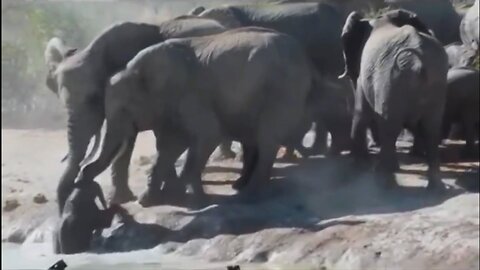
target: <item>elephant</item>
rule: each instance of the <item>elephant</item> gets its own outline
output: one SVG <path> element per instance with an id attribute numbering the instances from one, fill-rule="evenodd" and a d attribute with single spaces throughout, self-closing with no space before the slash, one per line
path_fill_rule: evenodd
<path id="1" fill-rule="evenodd" d="M 456 67 L 462 67 L 471 66 L 473 63 L 475 59 L 476 53 L 474 50 L 460 42 L 456 42 L 445 46 L 444 47 L 447 53 L 449 62 L 449 68 Z"/>
<path id="2" fill-rule="evenodd" d="M 236 182 L 237 189 L 242 189 L 239 196 L 248 200 L 259 197 L 252 195 L 269 180 L 272 168 L 279 146 L 293 131 L 305 114 L 307 101 L 317 77 L 313 71 L 313 65 L 296 39 L 270 29 L 253 27 L 229 30 L 215 35 L 168 40 L 140 51 L 128 64 L 126 68 L 112 77 L 106 91 L 106 130 L 100 155 L 96 160 L 83 168 L 80 179 L 92 179 L 105 170 L 111 161 L 123 147 L 128 138 L 143 130 L 153 130 L 157 140 L 158 157 L 153 171 L 154 177 L 138 202 L 145 207 L 162 203 L 163 196 L 171 196 L 180 200 L 186 198 L 190 207 L 202 206 L 208 201 L 201 184 L 201 174 L 211 153 L 221 140 L 226 139 L 240 141 L 243 151 L 243 166 L 240 178 Z M 187 196 L 187 192 L 161 192 L 159 179 L 171 177 L 176 172 L 170 170 L 180 154 L 189 148 L 185 165 L 178 181 L 187 186 L 192 196 Z"/>
<path id="3" fill-rule="evenodd" d="M 439 156 L 438 149 L 447 90 L 448 57 L 441 44 L 424 26 L 415 14 L 406 10 L 400 9 L 390 11 L 372 21 L 365 20 L 359 12 L 352 12 L 347 19 L 342 34 L 346 67 L 341 77 L 349 76 L 355 87 L 355 106 L 351 132 L 352 144 L 351 153 L 357 163 L 368 156 L 366 144 L 366 129 L 372 120 L 377 127 L 380 141 L 379 161 L 375 168 L 384 185 L 391 187 L 395 182 L 390 178 L 399 166 L 395 151 L 395 143 L 400 132 L 404 126 L 420 129 L 427 139 L 428 189 L 442 191 L 444 187 L 439 176 Z"/>
<path id="4" fill-rule="evenodd" d="M 198 7 L 190 12 L 201 17 L 215 19 L 227 28 L 233 28 L 249 26 L 256 26 L 269 28 L 290 35 L 295 38 L 303 45 L 318 71 L 322 74 L 331 75 L 336 75 L 340 72 L 344 65 L 343 61 L 340 35 L 345 17 L 343 10 L 339 6 L 329 3 L 290 3 L 282 4 L 263 5 L 232 5 L 207 9 L 203 7 Z M 316 126 L 317 135 L 314 148 L 321 152 L 326 147 L 327 131 L 323 123 L 318 122 Z M 225 143 L 222 148 L 223 156 L 231 156 L 229 153 L 230 145 Z"/>
<path id="5" fill-rule="evenodd" d="M 45 58 L 48 70 L 46 83 L 49 89 L 59 96 L 68 112 L 67 127 L 69 148 L 67 165 L 57 188 L 57 195 L 60 214 L 66 199 L 71 191 L 73 182 L 79 171 L 90 140 L 94 134 L 98 134 L 105 117 L 104 106 L 105 86 L 110 76 L 125 67 L 126 63 L 141 50 L 151 45 L 173 38 L 205 35 L 223 32 L 226 29 L 214 20 L 189 16 L 181 16 L 174 19 L 163 22 L 158 25 L 128 22 L 118 23 L 105 30 L 92 41 L 87 47 L 80 51 L 67 46 L 58 38 L 52 38 L 45 49 Z M 123 203 L 136 199 L 128 185 L 128 169 L 136 137 L 134 135 L 122 155 L 113 163 L 112 172 L 113 192 L 109 201 L 115 203 Z"/>
<path id="6" fill-rule="evenodd" d="M 385 0 L 386 6 L 391 9 L 404 9 L 415 13 L 418 17 L 427 27 L 433 31 L 437 39 L 445 45 L 455 42 L 460 41 L 460 35 L 459 28 L 462 18 L 456 11 L 452 4 L 449 0 L 418 0 L 414 1 L 410 0 Z"/>
<path id="7" fill-rule="evenodd" d="M 331 134 L 331 144 L 326 153 L 327 156 L 334 156 L 339 155 L 341 151 L 350 149 L 350 130 L 353 112 L 354 97 L 353 94 L 354 92 L 350 81 L 345 78 L 340 80 L 326 77 L 323 77 L 323 81 L 319 82 L 321 91 L 316 91 L 311 96 L 311 103 L 314 105 L 308 106 L 311 108 L 309 120 L 320 126 L 315 127 L 317 137 L 325 131 Z M 302 141 L 305 134 L 310 128 L 310 121 L 298 129 L 299 133 L 295 138 L 297 140 L 289 146 L 288 145 L 284 158 L 291 160 L 294 158 L 294 149 L 296 149 L 305 157 L 324 152 L 323 147 L 328 148 L 322 144 L 326 142 L 326 138 L 316 138 L 314 145 L 310 148 L 306 148 L 302 145 Z M 321 128 L 321 132 L 317 131 Z"/>
<path id="8" fill-rule="evenodd" d="M 67 199 L 58 225 L 53 235 L 54 252 L 57 254 L 71 254 L 83 252 L 89 250 L 94 231 L 97 234 L 101 234 L 102 229 L 110 227 L 115 213 L 121 213 L 121 207 L 115 204 L 110 207 L 107 206 L 101 187 L 96 181 L 81 181 L 74 183 L 73 190 Z M 95 203 L 97 196 L 100 200 L 105 210 L 100 210 Z"/>
<path id="9" fill-rule="evenodd" d="M 461 39 L 464 44 L 478 53 L 479 47 L 479 9 L 480 7 L 479 0 L 476 0 L 474 4 L 467 12 L 461 22 L 460 27 L 460 33 Z"/>
<path id="10" fill-rule="evenodd" d="M 479 92 L 479 71 L 473 68 L 467 67 L 455 67 L 448 70 L 447 78 L 447 96 L 443 121 L 442 138 L 446 138 L 450 133 L 451 128 L 455 124 L 460 126 L 466 140 L 466 144 L 462 151 L 462 156 L 467 158 L 474 157 L 479 154 L 475 148 L 475 138 L 478 137 L 479 129 L 479 101 L 480 97 Z M 421 135 L 414 138 L 414 145 L 411 152 L 417 156 L 421 156 L 425 154 L 424 139 Z"/>

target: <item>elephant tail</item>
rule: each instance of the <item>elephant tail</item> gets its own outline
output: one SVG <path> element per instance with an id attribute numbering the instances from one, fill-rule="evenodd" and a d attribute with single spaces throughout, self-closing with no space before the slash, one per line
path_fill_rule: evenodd
<path id="1" fill-rule="evenodd" d="M 81 167 L 91 161 L 98 151 L 100 145 L 101 137 L 101 129 L 100 129 L 95 133 L 94 138 L 94 143 L 92 149 L 88 155 L 84 159 L 80 164 Z M 69 153 L 68 153 L 62 158 L 61 163 L 62 163 L 68 159 L 69 155 Z"/>
<path id="2" fill-rule="evenodd" d="M 399 61 L 399 56 L 403 54 L 404 53 L 411 53 L 411 54 L 416 56 L 420 62 L 420 66 L 419 71 L 420 75 L 423 76 L 425 75 L 425 71 L 424 68 L 422 55 L 420 53 L 417 49 L 409 47 L 405 48 L 403 48 L 398 51 L 394 57 L 394 62 L 396 67 L 400 69 L 401 69 L 401 64 Z"/>

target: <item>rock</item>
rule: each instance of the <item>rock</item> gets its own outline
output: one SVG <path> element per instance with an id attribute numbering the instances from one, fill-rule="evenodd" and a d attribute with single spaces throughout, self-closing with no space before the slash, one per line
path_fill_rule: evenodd
<path id="1" fill-rule="evenodd" d="M 17 199 L 7 199 L 5 202 L 4 211 L 9 212 L 14 210 L 20 206 L 20 204 Z"/>
<path id="2" fill-rule="evenodd" d="M 43 204 L 47 202 L 48 202 L 48 201 L 44 194 L 40 193 L 38 193 L 38 194 L 34 196 L 33 201 L 38 204 Z"/>

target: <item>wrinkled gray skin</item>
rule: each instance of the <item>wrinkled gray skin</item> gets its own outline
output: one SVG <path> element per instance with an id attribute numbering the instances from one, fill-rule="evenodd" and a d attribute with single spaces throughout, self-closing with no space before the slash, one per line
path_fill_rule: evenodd
<path id="1" fill-rule="evenodd" d="M 54 252 L 57 254 L 71 254 L 84 252 L 88 250 L 92 239 L 93 233 L 101 234 L 102 229 L 110 227 L 114 214 L 120 210 L 118 204 L 108 208 L 101 189 L 100 185 L 94 181 L 75 182 L 74 188 L 70 195 L 67 199 L 58 225 L 54 234 Z M 95 203 L 97 196 L 100 200 L 105 210 L 100 210 Z"/>
<path id="2" fill-rule="evenodd" d="M 480 7 L 479 0 L 476 0 L 474 4 L 468 11 L 465 15 L 461 22 L 460 29 L 460 34 L 462 42 L 469 47 L 474 50 L 478 52 L 479 48 L 479 9 Z"/>
<path id="3" fill-rule="evenodd" d="M 344 20 L 346 16 L 341 9 L 336 6 L 324 3 L 287 3 L 285 4 L 257 5 L 232 5 L 207 9 L 200 7 L 196 8 L 189 13 L 196 15 L 217 20 L 223 25 L 228 28 L 232 28 L 248 26 L 256 26 L 269 28 L 290 35 L 295 38 L 305 47 L 315 66 L 321 74 L 333 75 L 337 76 L 341 71 L 344 65 L 343 60 L 340 35 Z M 326 149 L 327 130 L 324 123 L 317 122 L 316 125 L 317 134 L 315 143 L 313 148 L 320 152 Z M 229 144 L 223 144 L 222 151 L 225 156 L 231 156 L 227 149 L 229 149 Z M 291 148 L 287 153 L 293 153 Z"/>
<path id="4" fill-rule="evenodd" d="M 384 4 L 393 9 L 404 9 L 416 13 L 418 17 L 429 29 L 433 30 L 435 36 L 442 44 L 446 45 L 455 42 L 460 41 L 460 37 L 459 28 L 462 18 L 456 11 L 452 4 L 449 0 L 386 0 Z"/>
<path id="5" fill-rule="evenodd" d="M 473 64 L 475 57 L 476 53 L 474 50 L 460 42 L 456 42 L 448 45 L 444 47 L 447 53 L 449 62 L 449 68 L 456 67 L 463 67 L 470 66 Z"/>
<path id="6" fill-rule="evenodd" d="M 80 179 L 92 179 L 106 169 L 123 144 L 139 131 L 153 130 L 157 140 L 158 157 L 153 172 L 155 180 L 174 175 L 174 163 L 185 149 L 189 149 L 185 166 L 179 179 L 181 183 L 190 185 L 193 192 L 192 201 L 195 205 L 203 204 L 205 199 L 201 181 L 201 174 L 211 153 L 223 138 L 239 141 L 243 148 L 243 166 L 241 176 L 236 184 L 237 188 L 246 187 L 244 194 L 252 194 L 270 178 L 272 168 L 279 146 L 288 136 L 304 115 L 306 101 L 314 80 L 313 68 L 300 44 L 289 36 L 264 28 L 241 28 L 206 37 L 174 39 L 152 46 L 142 51 L 128 63 L 127 68 L 114 76 L 107 89 L 106 104 L 107 129 L 101 153 L 97 160 L 83 168 Z M 139 201 L 144 207 L 161 203 L 163 195 L 181 198 L 185 191 L 160 193 L 160 181 L 150 181 L 148 188 Z"/>
<path id="7" fill-rule="evenodd" d="M 222 32 L 224 28 L 215 21 L 203 18 L 194 18 L 183 16 L 178 18 L 164 22 L 157 26 L 146 24 L 128 22 L 116 24 L 105 30 L 84 49 L 78 52 L 74 49 L 67 47 L 59 38 L 54 38 L 48 43 L 45 53 L 46 62 L 48 67 L 47 86 L 60 97 L 68 112 L 68 141 L 69 145 L 67 166 L 60 180 L 57 190 L 57 195 L 60 214 L 62 211 L 64 203 L 72 188 L 74 180 L 80 169 L 80 164 L 84 158 L 89 142 L 93 135 L 99 132 L 104 119 L 104 89 L 109 77 L 120 70 L 142 49 L 170 38 L 205 35 Z M 113 163 L 112 170 L 113 193 L 110 200 L 115 203 L 122 203 L 136 199 L 128 185 L 128 168 L 136 136 L 132 136 L 122 155 Z"/>
<path id="8" fill-rule="evenodd" d="M 465 136 L 466 144 L 462 151 L 462 156 L 468 158 L 475 157 L 479 153 L 475 148 L 475 140 L 479 132 L 479 102 L 480 98 L 479 91 L 479 71 L 473 68 L 467 67 L 458 67 L 449 69 L 447 79 L 448 87 L 447 96 L 443 121 L 443 138 L 447 137 L 453 125 L 458 124 L 461 128 Z M 419 156 L 424 155 L 425 149 L 422 134 L 417 134 L 421 137 L 416 136 L 414 145 L 411 152 L 415 155 Z"/>
<path id="9" fill-rule="evenodd" d="M 404 126 L 420 129 L 425 135 L 427 146 L 427 155 L 429 188 L 444 188 L 439 176 L 438 143 L 440 139 L 441 127 L 446 95 L 446 79 L 448 67 L 447 56 L 440 42 L 431 36 L 415 15 L 403 10 L 394 10 L 373 21 L 372 25 L 356 12 L 352 12 L 346 21 L 342 35 L 344 42 L 346 65 L 345 75 L 350 77 L 356 88 L 355 97 L 355 109 L 352 127 L 352 153 L 358 162 L 368 155 L 366 144 L 366 127 L 373 120 L 378 129 L 381 149 L 376 170 L 383 176 L 388 176 L 387 186 L 394 184 L 391 177 L 398 166 L 398 162 L 395 151 L 395 143 L 400 132 Z"/>

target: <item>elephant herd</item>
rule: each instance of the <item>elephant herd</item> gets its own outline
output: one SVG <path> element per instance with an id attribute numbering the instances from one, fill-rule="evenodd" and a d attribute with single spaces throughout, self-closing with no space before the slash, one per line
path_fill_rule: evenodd
<path id="1" fill-rule="evenodd" d="M 429 189 L 442 191 L 443 185 L 439 176 L 439 144 L 453 123 L 459 123 L 463 126 L 467 154 L 475 154 L 475 139 L 478 135 L 479 119 L 478 70 L 467 67 L 472 57 L 478 54 L 478 31 L 469 20 L 478 20 L 478 1 L 455 27 L 461 34 L 463 43 L 448 44 L 444 41 L 459 42 L 443 31 L 438 39 L 432 22 L 406 9 L 394 9 L 369 20 L 359 11 L 350 11 L 328 3 L 281 3 L 266 5 L 223 6 L 207 9 L 199 6 L 188 14 L 165 21 L 157 25 L 129 22 L 116 24 L 103 31 L 85 48 L 79 51 L 58 38 L 52 38 L 47 45 L 45 55 L 48 71 L 46 85 L 61 99 L 68 111 L 68 151 L 66 168 L 58 184 L 57 195 L 61 220 L 55 239 L 56 252 L 73 253 L 86 250 L 93 231 L 109 226 L 114 214 L 124 211 L 118 205 L 137 199 L 128 186 L 128 169 L 137 134 L 142 131 L 152 130 L 156 138 L 157 158 L 149 177 L 147 189 L 139 196 L 139 203 L 145 207 L 162 204 L 204 206 L 209 200 L 203 190 L 201 176 L 210 155 L 220 143 L 223 151 L 229 151 L 229 141 L 234 140 L 241 144 L 243 165 L 240 176 L 233 185 L 242 200 L 258 199 L 257 191 L 267 184 L 280 146 L 286 146 L 289 155 L 295 148 L 307 157 L 313 151 L 302 146 L 301 140 L 312 124 L 316 125 L 316 151 L 326 151 L 326 133 L 331 133 L 332 141 L 326 155 L 337 155 L 344 150 L 349 150 L 357 163 L 365 160 L 368 154 L 367 129 L 371 130 L 381 149 L 376 170 L 380 175 L 390 175 L 399 167 L 395 149 L 396 138 L 404 127 L 414 134 L 414 152 L 427 155 Z M 108 207 L 100 187 L 92 180 L 112 164 L 113 193 Z M 188 150 L 185 166 L 179 176 L 176 172 L 175 163 L 184 150 Z M 106 130 L 98 158 L 91 162 L 102 140 L 100 130 L 105 120 Z M 93 202 L 99 196 L 105 210 L 99 210 Z M 92 137 L 96 140 L 90 154 L 86 152 Z M 386 185 L 392 185 L 391 177 L 384 177 Z M 470 13 L 476 7 L 476 17 Z M 82 243 L 72 243 L 80 238 Z"/>

